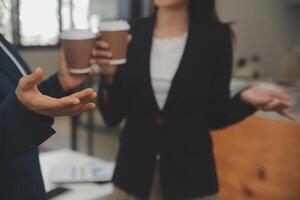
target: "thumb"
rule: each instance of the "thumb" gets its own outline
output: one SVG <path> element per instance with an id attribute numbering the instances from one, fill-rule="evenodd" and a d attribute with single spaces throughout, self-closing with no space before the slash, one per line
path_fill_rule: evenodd
<path id="1" fill-rule="evenodd" d="M 33 73 L 24 77 L 20 80 L 20 83 L 21 89 L 25 90 L 29 90 L 30 89 L 36 85 L 38 85 L 43 79 L 44 73 L 42 69 L 43 68 L 38 67 Z"/>

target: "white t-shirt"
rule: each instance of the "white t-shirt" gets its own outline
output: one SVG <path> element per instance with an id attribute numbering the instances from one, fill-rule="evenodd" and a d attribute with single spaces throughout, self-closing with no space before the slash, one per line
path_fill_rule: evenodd
<path id="1" fill-rule="evenodd" d="M 186 33 L 178 37 L 164 38 L 153 38 L 151 53 L 150 64 L 150 69 L 152 86 L 158 106 L 162 110 L 166 102 L 172 82 L 178 68 L 183 55 L 187 39 L 188 33 Z"/>

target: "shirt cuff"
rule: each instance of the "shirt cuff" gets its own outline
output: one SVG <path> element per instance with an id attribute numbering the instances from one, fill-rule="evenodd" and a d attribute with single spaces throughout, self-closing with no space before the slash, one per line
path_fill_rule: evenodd
<path id="1" fill-rule="evenodd" d="M 26 113 L 31 116 L 35 116 L 33 117 L 38 118 L 43 121 L 44 121 L 51 126 L 54 124 L 54 119 L 51 117 L 50 117 L 36 113 L 27 109 L 18 99 L 15 93 L 13 93 L 12 95 L 11 93 L 10 99 L 11 97 L 12 104 L 14 104 L 19 111 L 17 112 L 22 112 L 23 114 L 27 114 Z"/>
<path id="2" fill-rule="evenodd" d="M 233 97 L 233 105 L 234 105 L 236 109 L 235 110 L 240 112 L 239 114 L 235 113 L 238 115 L 242 115 L 246 116 L 254 114 L 257 110 L 258 109 L 254 106 L 248 103 L 243 101 L 241 97 L 241 93 L 245 90 L 243 90 Z"/>

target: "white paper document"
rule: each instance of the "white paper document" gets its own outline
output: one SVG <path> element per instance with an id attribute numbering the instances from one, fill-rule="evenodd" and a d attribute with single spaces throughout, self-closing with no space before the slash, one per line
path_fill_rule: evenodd
<path id="1" fill-rule="evenodd" d="M 114 168 L 114 164 L 94 163 L 89 163 L 87 164 L 82 164 L 60 165 L 56 165 L 52 166 L 50 172 L 49 177 L 49 181 L 53 183 L 71 183 L 92 182 L 107 182 L 111 181 L 113 173 Z"/>

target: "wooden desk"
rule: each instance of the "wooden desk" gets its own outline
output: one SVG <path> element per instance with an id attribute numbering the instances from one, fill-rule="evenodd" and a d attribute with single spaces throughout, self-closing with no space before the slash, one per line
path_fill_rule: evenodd
<path id="1" fill-rule="evenodd" d="M 214 148 L 216 157 L 217 167 L 221 187 L 220 196 L 220 200 L 300 200 L 300 124 L 286 122 L 253 116 L 239 124 L 220 131 L 215 131 L 213 134 Z"/>

